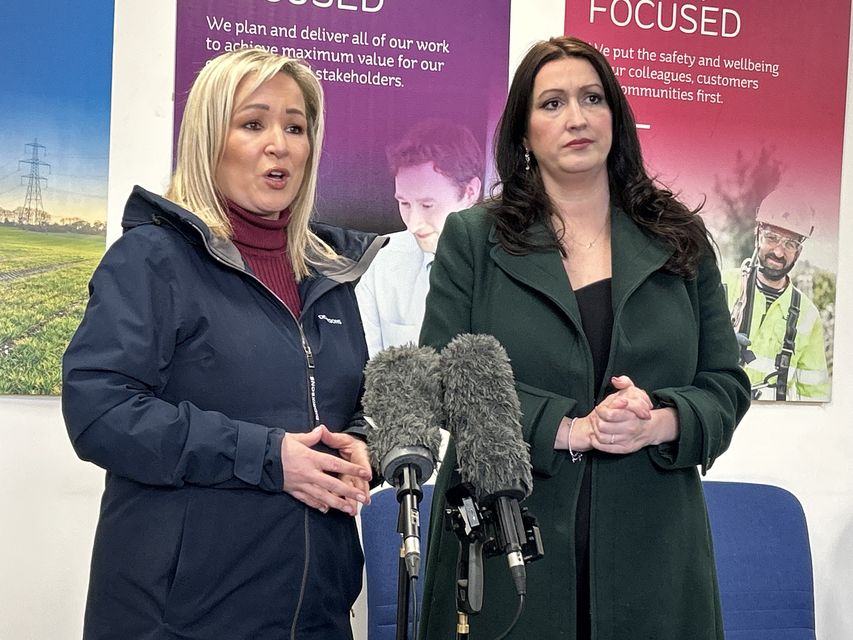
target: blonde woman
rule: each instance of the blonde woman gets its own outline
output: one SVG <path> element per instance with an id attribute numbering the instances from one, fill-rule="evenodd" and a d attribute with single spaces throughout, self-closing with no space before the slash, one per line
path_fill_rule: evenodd
<path id="1" fill-rule="evenodd" d="M 370 473 L 360 409 L 362 369 L 368 355 L 352 286 L 383 243 L 377 237 L 310 222 L 323 134 L 323 91 L 308 67 L 296 61 L 257 50 L 242 50 L 215 58 L 201 71 L 189 95 L 180 131 L 175 174 L 164 199 L 137 186 L 128 200 L 123 221 L 124 235 L 111 247 L 93 277 L 87 312 L 65 355 L 63 370 L 63 412 L 76 453 L 108 471 L 94 547 L 84 633 L 85 638 L 266 638 L 351 639 L 350 609 L 361 587 L 362 556 L 353 519 L 358 503 L 368 501 Z"/>

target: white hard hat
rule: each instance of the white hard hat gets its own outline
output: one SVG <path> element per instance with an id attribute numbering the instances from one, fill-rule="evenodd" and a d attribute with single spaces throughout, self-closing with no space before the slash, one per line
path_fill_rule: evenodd
<path id="1" fill-rule="evenodd" d="M 802 192 L 788 188 L 773 190 L 759 205 L 756 217 L 757 222 L 774 226 L 797 234 L 805 238 L 811 237 L 814 227 L 815 209 L 804 201 Z"/>

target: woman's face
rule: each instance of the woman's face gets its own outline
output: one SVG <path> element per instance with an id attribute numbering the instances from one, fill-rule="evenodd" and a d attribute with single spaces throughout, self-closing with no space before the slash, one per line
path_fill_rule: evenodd
<path id="1" fill-rule="evenodd" d="M 238 88 L 226 136 L 223 155 L 215 174 L 216 185 L 224 196 L 241 207 L 260 216 L 277 219 L 281 211 L 290 206 L 300 189 L 311 147 L 308 135 L 307 113 L 302 92 L 295 80 L 285 73 L 279 73 L 250 93 L 245 79 Z"/>
<path id="2" fill-rule="evenodd" d="M 584 58 L 570 57 L 548 62 L 540 69 L 535 78 L 525 143 L 538 162 L 546 189 L 551 184 L 559 184 L 576 176 L 601 174 L 606 180 L 606 164 L 612 141 L 612 112 L 606 101 L 602 83 L 593 66 Z"/>

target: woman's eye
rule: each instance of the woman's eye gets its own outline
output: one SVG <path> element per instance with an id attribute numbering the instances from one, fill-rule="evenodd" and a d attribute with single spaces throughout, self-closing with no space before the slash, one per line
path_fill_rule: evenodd
<path id="1" fill-rule="evenodd" d="M 244 124 L 243 128 L 250 130 L 259 130 L 261 129 L 261 125 L 259 122 L 255 121 L 251 121 Z"/>
<path id="2" fill-rule="evenodd" d="M 587 99 L 592 104 L 599 104 L 604 102 L 604 97 L 599 94 L 590 94 Z"/>
<path id="3" fill-rule="evenodd" d="M 288 133 L 300 135 L 304 133 L 306 129 L 300 125 L 289 125 L 286 129 Z"/>
<path id="4" fill-rule="evenodd" d="M 542 108 L 548 110 L 554 110 L 558 108 L 560 104 L 559 100 L 555 99 L 551 99 L 543 103 Z"/>

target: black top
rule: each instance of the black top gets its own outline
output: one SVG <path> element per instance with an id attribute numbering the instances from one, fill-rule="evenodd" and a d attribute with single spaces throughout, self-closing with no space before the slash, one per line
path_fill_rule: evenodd
<path id="1" fill-rule="evenodd" d="M 611 279 L 607 278 L 593 283 L 576 290 L 575 293 L 581 317 L 584 332 L 591 348 L 594 368 L 594 387 L 597 395 L 600 391 L 602 386 L 603 376 L 608 362 L 613 324 L 613 314 L 611 300 Z"/>
<path id="2" fill-rule="evenodd" d="M 613 323 L 611 279 L 607 278 L 590 284 L 574 291 L 581 316 L 583 329 L 592 353 L 594 373 L 594 386 L 597 397 L 602 388 L 603 378 L 609 357 Z M 577 507 L 575 539 L 576 543 L 577 601 L 577 640 L 591 639 L 590 609 L 589 534 L 591 487 L 591 466 L 588 460 L 583 474 Z"/>

